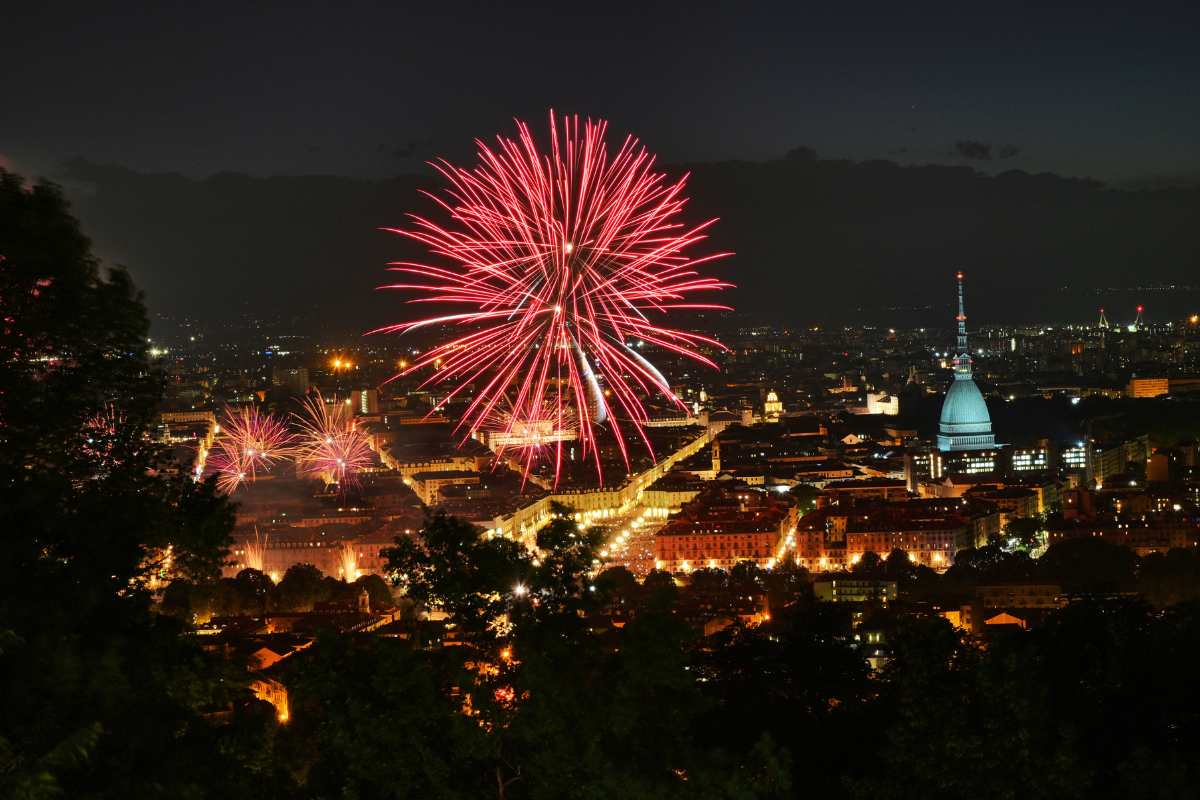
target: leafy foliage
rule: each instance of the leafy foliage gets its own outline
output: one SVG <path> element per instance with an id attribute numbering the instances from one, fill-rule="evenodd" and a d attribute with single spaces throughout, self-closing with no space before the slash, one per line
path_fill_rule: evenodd
<path id="1" fill-rule="evenodd" d="M 0 562 L 0 631 L 6 632 L 0 659 L 0 779 L 4 793 L 29 796 L 145 796 L 175 792 L 185 796 L 207 781 L 203 767 L 211 734 L 202 715 L 238 698 L 238 683 L 182 637 L 179 623 L 151 612 L 150 582 L 168 574 L 201 581 L 217 574 L 232 523 L 232 510 L 206 485 L 172 476 L 163 452 L 149 440 L 162 385 L 145 356 L 146 314 L 128 276 L 118 269 L 103 275 L 58 189 L 48 183 L 27 187 L 19 177 L 0 170 L 0 527 L 6 555 Z M 111 423 L 97 428 L 97 416 Z"/>

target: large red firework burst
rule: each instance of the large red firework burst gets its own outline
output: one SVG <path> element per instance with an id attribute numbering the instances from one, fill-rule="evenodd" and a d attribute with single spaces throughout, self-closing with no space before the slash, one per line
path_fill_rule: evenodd
<path id="1" fill-rule="evenodd" d="M 721 346 L 715 339 L 659 324 L 670 310 L 728 308 L 720 305 L 686 302 L 689 295 L 731 285 L 697 273 L 697 266 L 729 254 L 688 255 L 715 219 L 693 227 L 680 221 L 686 175 L 673 182 L 654 170 L 654 157 L 635 139 L 628 137 L 613 151 L 606 142 L 607 123 L 570 117 L 557 121 L 550 112 L 549 152 L 542 152 L 526 124 L 517 121 L 517 139 L 498 136 L 493 146 L 477 140 L 479 164 L 466 170 L 443 160 L 432 164 L 450 184 L 443 196 L 430 195 L 449 218 L 443 224 L 412 214 L 410 228 L 389 230 L 423 243 L 443 264 L 395 262 L 389 268 L 420 279 L 384 287 L 421 292 L 412 302 L 446 303 L 466 310 L 382 328 L 379 332 L 403 332 L 438 323 L 458 332 L 414 361 L 402 375 L 435 365 L 426 383 L 446 384 L 449 390 L 442 404 L 474 388 L 460 424 L 470 433 L 507 419 L 498 456 L 506 446 L 522 450 L 527 468 L 549 449 L 559 474 L 566 431 L 572 428 L 602 476 L 597 437 L 602 426 L 610 429 L 627 463 L 624 427 L 633 428 L 650 449 L 643 427 L 649 416 L 645 404 L 655 394 L 682 408 L 662 373 L 633 347 L 634 340 L 716 367 L 699 349 Z"/>

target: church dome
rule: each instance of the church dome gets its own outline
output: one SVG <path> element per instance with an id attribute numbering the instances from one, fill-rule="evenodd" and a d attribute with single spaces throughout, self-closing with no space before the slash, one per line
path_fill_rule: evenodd
<path id="1" fill-rule="evenodd" d="M 969 433 L 990 431 L 991 427 L 990 412 L 980 391 L 972 379 L 955 379 L 947 391 L 942 407 L 940 418 L 940 428 L 946 433 Z"/>
<path id="2" fill-rule="evenodd" d="M 971 378 L 957 377 L 951 384 L 947 392 L 942 406 L 939 424 L 939 448 L 943 450 L 976 449 L 995 446 L 989 410 L 980 390 Z"/>

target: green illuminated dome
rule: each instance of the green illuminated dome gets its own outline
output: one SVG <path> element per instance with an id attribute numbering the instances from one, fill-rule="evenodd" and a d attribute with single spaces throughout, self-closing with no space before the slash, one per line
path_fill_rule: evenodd
<path id="1" fill-rule="evenodd" d="M 938 447 L 942 451 L 983 449 L 994 447 L 995 441 L 988 408 L 980 391 L 971 377 L 958 374 L 948 389 L 942 406 L 939 424 Z"/>

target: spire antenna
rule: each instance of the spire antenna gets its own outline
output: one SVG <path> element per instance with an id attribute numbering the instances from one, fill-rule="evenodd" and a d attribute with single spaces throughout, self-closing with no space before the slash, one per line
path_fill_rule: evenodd
<path id="1" fill-rule="evenodd" d="M 957 323 L 957 353 L 953 363 L 956 378 L 971 378 L 972 372 L 972 364 L 967 337 L 964 295 L 964 272 L 960 270 L 956 273 L 958 306 Z"/>

